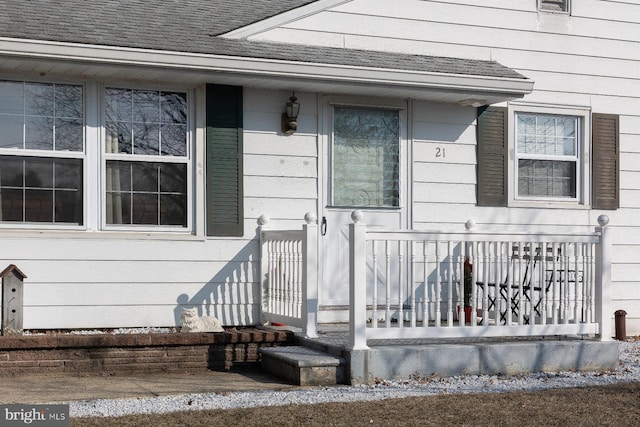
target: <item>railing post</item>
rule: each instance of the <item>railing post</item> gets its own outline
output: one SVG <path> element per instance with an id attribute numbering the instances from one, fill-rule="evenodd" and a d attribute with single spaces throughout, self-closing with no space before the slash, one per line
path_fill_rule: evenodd
<path id="1" fill-rule="evenodd" d="M 349 225 L 349 265 L 350 299 L 349 326 L 350 344 L 352 350 L 368 350 L 366 335 L 366 224 L 362 223 L 363 215 L 361 211 L 354 211 L 351 215 L 353 223 Z"/>
<path id="2" fill-rule="evenodd" d="M 263 214 L 258 219 L 259 228 L 258 226 L 258 234 L 260 246 L 260 270 L 259 274 L 260 282 L 260 324 L 265 324 L 264 313 L 268 302 L 267 297 L 267 291 L 269 284 L 268 282 L 269 278 L 267 275 L 268 269 L 268 252 L 266 246 L 266 242 L 264 238 L 263 231 L 269 227 L 267 225 L 270 220 L 269 215 Z"/>
<path id="3" fill-rule="evenodd" d="M 307 338 L 317 338 L 317 321 L 318 299 L 318 273 L 317 269 L 318 251 L 318 241 L 317 218 L 313 213 L 310 212 L 305 215 L 306 224 L 303 225 L 303 234 L 302 251 L 303 255 L 302 282 L 302 316 L 304 324 L 303 331 Z"/>
<path id="4" fill-rule="evenodd" d="M 600 242 L 596 245 L 595 286 L 595 320 L 599 324 L 600 338 L 601 341 L 607 341 L 611 340 L 611 315 L 610 311 L 611 303 L 611 243 L 609 229 L 606 227 L 609 222 L 608 216 L 601 214 L 598 218 L 599 228 L 598 226 L 595 231 L 600 234 Z"/>

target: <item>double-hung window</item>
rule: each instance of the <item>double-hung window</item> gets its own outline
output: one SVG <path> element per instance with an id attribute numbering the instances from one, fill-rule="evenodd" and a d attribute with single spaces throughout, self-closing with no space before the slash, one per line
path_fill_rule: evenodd
<path id="1" fill-rule="evenodd" d="M 82 85 L 0 80 L 0 224 L 4 226 L 37 227 L 61 227 L 185 231 L 191 226 L 190 216 L 192 211 L 190 122 L 187 92 L 105 87 L 101 97 L 85 96 L 85 86 L 90 88 L 86 93 L 96 93 L 98 82 L 89 82 Z M 103 111 L 101 139 L 86 124 Z"/>
<path id="2" fill-rule="evenodd" d="M 580 180 L 580 117 L 574 116 L 527 113 L 516 113 L 516 136 L 515 140 L 517 194 L 515 198 L 524 199 L 544 199 L 577 200 Z"/>
<path id="3" fill-rule="evenodd" d="M 0 223 L 83 225 L 84 221 L 83 170 L 85 161 L 83 103 L 83 87 L 78 85 L 0 81 Z"/>
<path id="4" fill-rule="evenodd" d="M 105 92 L 105 137 L 104 141 L 105 173 L 104 191 L 105 195 L 105 222 L 107 226 L 142 226 L 187 227 L 189 211 L 188 204 L 189 145 L 187 137 L 187 95 L 183 92 L 129 89 L 106 87 Z"/>
<path id="5" fill-rule="evenodd" d="M 477 203 L 481 206 L 578 207 L 598 209 L 617 209 L 620 205 L 619 115 L 592 112 L 587 108 L 520 104 L 512 103 L 508 108 L 491 106 L 478 109 L 477 127 L 478 149 Z"/>

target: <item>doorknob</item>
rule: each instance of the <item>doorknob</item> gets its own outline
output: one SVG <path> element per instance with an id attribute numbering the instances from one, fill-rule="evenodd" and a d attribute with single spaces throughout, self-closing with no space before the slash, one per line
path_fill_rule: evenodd
<path id="1" fill-rule="evenodd" d="M 320 229 L 321 233 L 322 236 L 326 235 L 327 223 L 326 217 L 324 215 L 322 218 L 321 225 Z"/>

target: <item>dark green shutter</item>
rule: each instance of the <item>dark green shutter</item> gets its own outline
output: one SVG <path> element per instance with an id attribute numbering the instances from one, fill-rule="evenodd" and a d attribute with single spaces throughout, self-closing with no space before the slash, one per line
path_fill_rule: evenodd
<path id="1" fill-rule="evenodd" d="M 507 131 L 507 109 L 500 107 L 484 107 L 478 109 L 477 132 L 477 181 L 477 203 L 481 206 L 507 206 L 508 159 L 507 154 L 508 144 Z"/>
<path id="2" fill-rule="evenodd" d="M 214 236 L 243 236 L 243 231 L 243 147 L 243 96 L 242 87 L 208 84 L 206 90 L 206 183 L 207 235 Z"/>
<path id="3" fill-rule="evenodd" d="M 616 210 L 619 206 L 619 116 L 615 115 L 592 113 L 592 207 L 596 209 Z"/>

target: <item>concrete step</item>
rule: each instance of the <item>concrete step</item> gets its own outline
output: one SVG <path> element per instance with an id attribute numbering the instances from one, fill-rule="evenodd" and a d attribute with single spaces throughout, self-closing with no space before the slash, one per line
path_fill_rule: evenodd
<path id="1" fill-rule="evenodd" d="M 264 371 L 287 380 L 294 384 L 304 386 L 346 384 L 346 364 L 344 358 L 338 357 L 302 346 L 285 346 L 283 347 L 266 347 L 260 349 L 262 367 Z"/>

